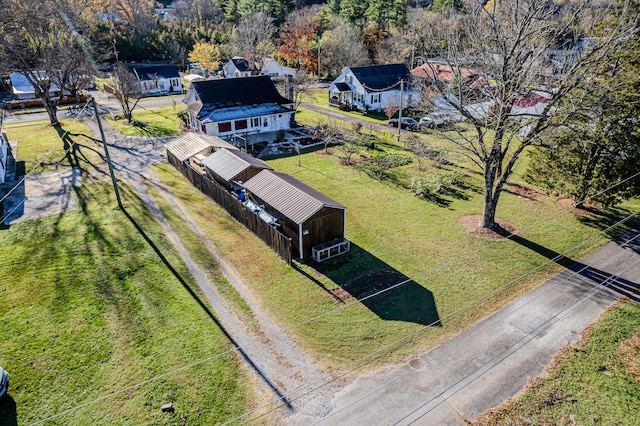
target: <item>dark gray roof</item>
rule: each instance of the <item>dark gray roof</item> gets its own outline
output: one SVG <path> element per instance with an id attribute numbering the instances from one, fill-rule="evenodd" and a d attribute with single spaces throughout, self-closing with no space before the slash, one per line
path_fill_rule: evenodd
<path id="1" fill-rule="evenodd" d="M 251 167 L 271 170 L 271 167 L 261 161 L 243 151 L 235 150 L 221 149 L 212 154 L 202 161 L 203 165 L 208 168 L 229 183 L 241 173 Z"/>
<path id="2" fill-rule="evenodd" d="M 138 66 L 132 66 L 132 70 L 136 73 L 140 81 L 150 80 L 154 80 L 158 78 L 164 78 L 162 79 L 173 78 L 180 78 L 180 76 L 177 67 L 173 65 L 140 65 Z"/>
<path id="3" fill-rule="evenodd" d="M 240 58 L 236 57 L 231 59 L 232 62 L 236 68 L 237 69 L 242 72 L 251 71 L 247 62 L 244 58 Z"/>
<path id="4" fill-rule="evenodd" d="M 292 101 L 287 99 L 280 95 L 269 76 L 255 76 L 253 77 L 248 77 L 221 79 L 215 79 L 191 82 L 191 86 L 198 96 L 204 107 L 210 112 L 216 109 L 243 106 L 258 105 L 267 103 L 283 105 L 292 103 Z"/>
<path id="5" fill-rule="evenodd" d="M 411 77 L 410 73 L 406 65 L 402 63 L 400 64 L 378 65 L 371 66 L 351 67 L 350 69 L 359 82 L 364 85 L 366 89 L 385 89 L 397 84 L 402 80 L 408 82 Z"/>
<path id="6" fill-rule="evenodd" d="M 337 82 L 339 83 L 335 83 L 335 86 L 338 91 L 343 92 L 347 92 L 352 90 L 347 83 L 341 82 Z"/>
<path id="7" fill-rule="evenodd" d="M 197 154 L 211 147 L 236 149 L 232 145 L 224 141 L 218 137 L 190 132 L 183 135 L 166 144 L 165 147 L 167 151 L 172 153 L 179 161 L 184 161 Z"/>
<path id="8" fill-rule="evenodd" d="M 250 194 L 254 194 L 270 206 L 297 224 L 303 223 L 324 207 L 340 209 L 347 209 L 344 206 L 287 174 L 264 170 L 243 184 Z"/>

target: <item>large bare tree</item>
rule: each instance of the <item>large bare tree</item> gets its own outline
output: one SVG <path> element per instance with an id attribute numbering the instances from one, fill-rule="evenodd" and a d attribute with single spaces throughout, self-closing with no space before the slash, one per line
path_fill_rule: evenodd
<path id="1" fill-rule="evenodd" d="M 123 114 L 129 123 L 132 123 L 133 112 L 141 98 L 141 86 L 134 73 L 121 63 L 118 63 L 113 71 L 112 83 L 115 91 L 114 94 L 121 106 L 123 111 Z"/>
<path id="2" fill-rule="evenodd" d="M 90 82 L 88 76 L 92 70 L 70 17 L 77 18 L 67 3 L 55 0 L 29 1 L 0 0 L 0 8 L 4 11 L 0 16 L 0 55 L 2 66 L 5 72 L 17 72 L 22 73 L 34 89 L 36 95 L 42 102 L 47 112 L 52 125 L 58 125 L 57 107 L 65 91 L 75 93 L 85 88 Z M 59 89 L 55 95 L 53 90 L 56 86 Z"/>
<path id="3" fill-rule="evenodd" d="M 492 229 L 496 228 L 496 210 L 502 191 L 523 152 L 538 141 L 541 136 L 563 123 L 559 118 L 567 114 L 561 101 L 580 87 L 586 76 L 607 60 L 623 41 L 635 35 L 637 17 L 623 12 L 611 31 L 600 35 L 593 23 L 605 18 L 599 14 L 609 12 L 607 8 L 591 8 L 588 2 L 564 2 L 566 11 L 555 0 L 504 0 L 487 3 L 480 0 L 468 0 L 461 15 L 450 11 L 442 18 L 448 25 L 426 28 L 422 25 L 413 29 L 414 43 L 425 57 L 434 57 L 434 46 L 439 47 L 440 60 L 451 68 L 446 81 L 436 69 L 438 65 L 434 59 L 427 63 L 427 75 L 424 79 L 425 96 L 458 110 L 472 126 L 473 132 L 462 133 L 451 139 L 469 159 L 481 169 L 484 177 L 484 203 L 481 227 Z M 516 106 L 518 100 L 531 95 L 545 97 L 546 101 L 537 110 L 524 112 Z M 550 59 L 550 52 L 561 53 L 562 66 L 554 76 Z M 577 40 L 567 40 L 567 34 L 580 34 L 591 37 L 588 45 L 580 45 Z M 574 105 L 571 114 L 579 113 L 581 105 Z M 621 0 L 618 6 L 626 10 L 627 0 Z M 427 16 L 422 22 L 433 20 L 433 16 Z"/>
<path id="4" fill-rule="evenodd" d="M 369 58 L 366 50 L 361 40 L 361 34 L 354 26 L 342 18 L 336 16 L 331 20 L 330 29 L 323 34 L 321 40 L 321 63 L 329 75 L 336 76 L 340 73 L 343 68 L 347 66 L 357 66 L 369 63 Z"/>
<path id="5" fill-rule="evenodd" d="M 272 18 L 264 13 L 260 12 L 255 12 L 245 17 L 241 23 L 235 27 L 228 43 L 229 50 L 232 56 L 242 56 L 248 63 L 250 68 L 254 71 L 259 72 L 264 64 L 265 57 L 270 57 L 275 53 L 276 48 L 273 42 L 273 38 L 276 31 Z"/>

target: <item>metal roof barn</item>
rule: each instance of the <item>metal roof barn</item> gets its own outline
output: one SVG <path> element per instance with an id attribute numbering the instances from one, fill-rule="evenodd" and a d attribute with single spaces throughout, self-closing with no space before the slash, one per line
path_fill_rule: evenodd
<path id="1" fill-rule="evenodd" d="M 265 169 L 272 170 L 272 168 L 263 162 L 247 153 L 239 150 L 220 149 L 203 160 L 202 163 L 206 169 L 207 175 L 219 182 L 228 188 L 233 187 L 232 182 L 245 182 L 260 172 Z"/>
<path id="2" fill-rule="evenodd" d="M 256 200 L 263 205 L 267 211 L 277 218 L 283 233 L 292 239 L 292 243 L 298 250 L 300 259 L 311 257 L 313 247 L 334 241 L 344 244 L 345 240 L 346 220 L 346 207 L 325 195 L 292 177 L 286 174 L 268 170 L 264 170 L 259 173 L 244 183 L 249 198 Z"/>

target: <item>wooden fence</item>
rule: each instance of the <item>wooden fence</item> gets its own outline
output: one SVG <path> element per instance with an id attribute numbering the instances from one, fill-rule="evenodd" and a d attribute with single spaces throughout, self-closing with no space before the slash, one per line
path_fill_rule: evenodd
<path id="1" fill-rule="evenodd" d="M 292 247 L 291 240 L 276 229 L 261 219 L 255 214 L 247 209 L 231 194 L 226 189 L 216 182 L 209 179 L 204 175 L 200 174 L 189 165 L 181 162 L 170 153 L 168 153 L 168 161 L 179 171 L 200 191 L 218 204 L 233 217 L 251 231 L 281 257 L 288 265 L 292 265 Z"/>

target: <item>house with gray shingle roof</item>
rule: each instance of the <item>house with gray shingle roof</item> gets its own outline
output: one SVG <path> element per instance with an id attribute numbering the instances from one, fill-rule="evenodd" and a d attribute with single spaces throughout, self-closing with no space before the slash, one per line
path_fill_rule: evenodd
<path id="1" fill-rule="evenodd" d="M 342 72 L 329 86 L 329 105 L 364 111 L 381 111 L 394 106 L 399 106 L 402 100 L 403 107 L 411 106 L 417 104 L 419 97 L 417 92 L 413 90 L 411 74 L 405 64 L 391 64 L 387 65 L 378 65 L 354 67 L 345 67 Z"/>

